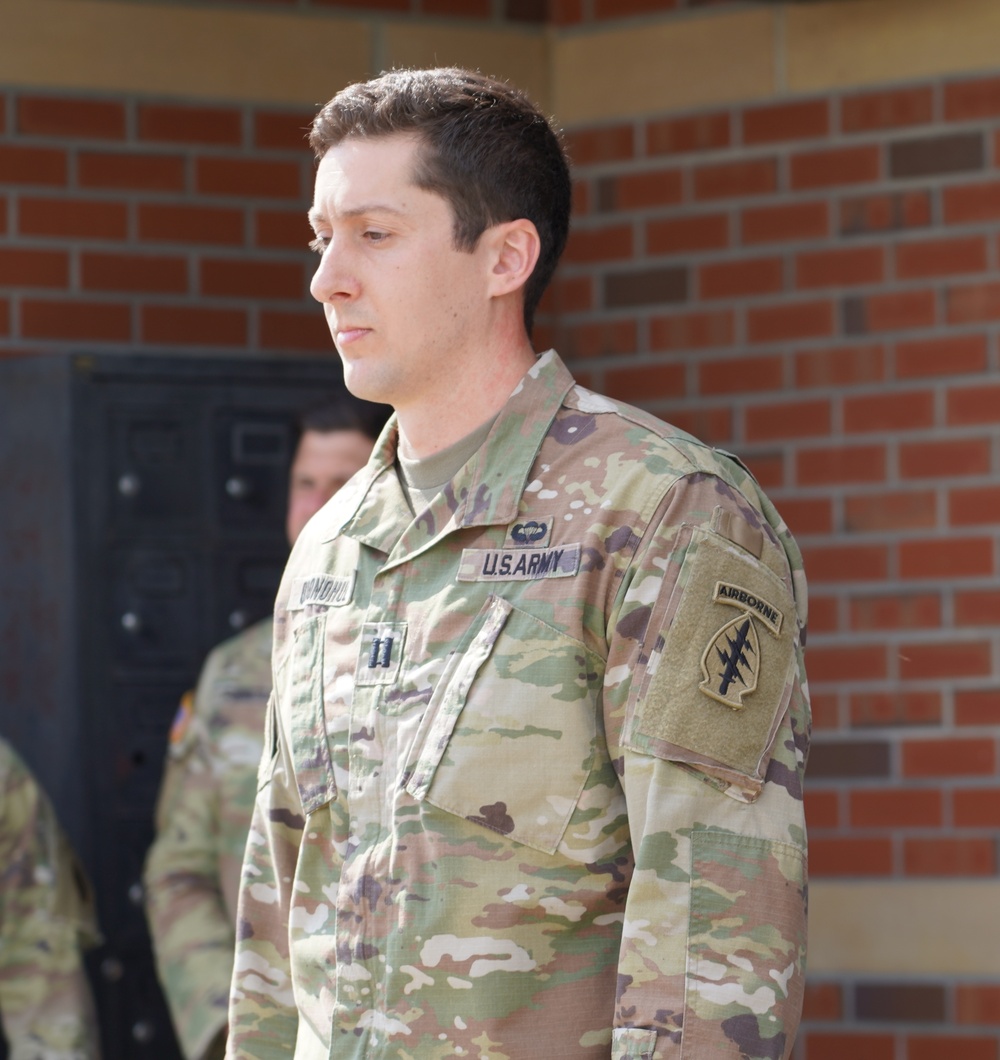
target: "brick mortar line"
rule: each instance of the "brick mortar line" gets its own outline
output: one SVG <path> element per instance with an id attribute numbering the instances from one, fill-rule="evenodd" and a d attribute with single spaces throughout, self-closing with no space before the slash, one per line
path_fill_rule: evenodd
<path id="1" fill-rule="evenodd" d="M 921 791 L 937 791 L 943 789 L 940 780 L 948 781 L 942 793 L 948 794 L 975 789 L 990 781 L 994 781 L 1000 795 L 1000 774 L 949 774 L 942 776 L 912 776 L 905 778 L 906 790 Z M 817 742 L 825 746 L 840 744 L 891 743 L 890 737 L 904 733 L 917 738 L 913 742 L 939 741 L 941 737 L 940 726 L 929 723 L 901 725 L 897 728 L 880 727 L 871 732 L 870 740 L 864 737 L 827 740 L 823 738 Z M 987 726 L 960 726 L 961 736 L 955 738 L 988 741 L 993 738 Z M 896 781 L 892 778 L 879 775 L 868 778 L 875 792 L 892 791 Z M 851 778 L 845 774 L 841 776 L 824 775 L 815 777 L 815 783 L 824 783 L 832 781 L 848 782 Z M 833 828 L 824 825 L 823 830 L 834 832 Z M 826 735 L 830 730 L 819 730 Z M 908 827 L 934 827 L 925 825 Z M 852 730 L 852 737 L 859 731 Z M 962 826 L 980 828 L 984 826 Z"/>
<path id="2" fill-rule="evenodd" d="M 932 197 L 939 197 L 942 191 L 982 185 L 1000 186 L 1000 168 L 971 169 L 906 177 L 881 176 L 870 180 L 842 181 L 805 187 L 777 187 L 773 190 L 696 198 L 642 207 L 602 209 L 594 207 L 587 213 L 575 215 L 574 220 L 589 217 L 613 219 L 660 210 L 665 217 L 685 211 L 760 208 L 801 205 L 805 202 L 822 202 L 840 205 L 849 200 L 870 198 L 910 192 L 925 192 Z M 942 220 L 925 224 L 876 231 L 889 232 L 917 230 L 938 227 L 950 228 L 983 223 L 978 221 L 950 222 Z M 839 238 L 852 239 L 867 232 L 838 234 Z M 633 175 L 618 169 L 617 175 Z M 666 172 L 677 173 L 677 168 Z"/>
<path id="3" fill-rule="evenodd" d="M 139 188 L 96 188 L 46 185 L 0 184 L 0 192 L 35 199 L 65 202 L 67 198 L 88 203 L 105 203 L 129 205 L 148 205 L 234 208 L 261 209 L 284 209 L 293 213 L 293 207 L 300 207 L 304 219 L 306 214 L 305 200 L 282 197 L 218 195 L 202 192 L 151 190 Z"/>
<path id="4" fill-rule="evenodd" d="M 997 632 L 983 633 L 978 631 L 978 627 L 961 627 L 953 629 L 942 626 L 898 629 L 858 630 L 842 630 L 831 633 L 814 633 L 810 631 L 806 652 L 816 648 L 833 648 L 872 647 L 873 637 L 876 644 L 891 650 L 905 644 L 932 645 L 947 647 L 986 643 L 993 645 L 999 643 Z M 954 676 L 916 677 L 906 679 L 906 685 L 938 685 L 959 690 L 963 687 L 976 688 L 997 680 L 992 674 L 974 675 L 963 674 Z M 887 683 L 893 686 L 894 678 L 874 678 L 836 679 L 826 683 L 833 684 L 839 689 L 859 685 L 882 687 Z M 884 589 L 881 596 L 902 594 L 888 594 Z M 853 594 L 851 598 L 858 598 L 860 594 Z"/>
<path id="5" fill-rule="evenodd" d="M 239 264 L 297 264 L 310 274 L 311 257 L 303 257 L 301 252 L 284 248 L 271 251 L 254 246 L 177 243 L 164 245 L 161 249 L 151 248 L 149 239 L 135 242 L 124 240 L 113 244 L 118 249 L 114 256 L 141 258 L 182 260 L 193 266 L 208 257 L 223 259 Z M 29 236 L 8 244 L 4 237 L 0 237 L 0 252 L 6 248 L 12 251 L 64 253 L 70 260 L 95 252 L 95 248 L 74 242 L 70 247 L 58 241 L 66 237 Z"/>
<path id="6" fill-rule="evenodd" d="M 927 125 L 868 130 L 841 134 L 744 143 L 739 142 L 699 149 L 639 155 L 638 151 L 627 157 L 572 163 L 572 174 L 575 180 L 598 180 L 621 175 L 623 167 L 629 173 L 647 173 L 662 170 L 723 168 L 734 164 L 773 161 L 783 162 L 800 157 L 821 154 L 839 154 L 853 147 L 876 147 L 888 170 L 892 147 L 982 135 L 984 152 L 982 167 L 965 167 L 960 172 L 978 172 L 991 169 L 991 142 L 1000 129 L 1000 114 L 993 117 L 933 123 Z M 909 180 L 937 174 L 898 175 L 889 179 Z M 570 134 L 579 135 L 600 130 L 581 127 Z"/>
<path id="7" fill-rule="evenodd" d="M 880 230 L 876 229 L 844 233 L 835 231 L 826 236 L 794 236 L 751 242 L 733 239 L 724 247 L 697 248 L 633 256 L 630 260 L 659 260 L 664 258 L 743 257 L 774 255 L 780 253 L 820 253 L 838 250 L 848 251 L 876 246 L 892 248 L 903 245 L 951 241 L 981 235 L 987 241 L 988 250 L 1000 232 L 1000 208 L 996 216 L 979 220 L 933 223 Z M 673 207 L 666 209 L 654 208 L 642 213 L 590 214 L 574 219 L 570 231 L 590 234 L 626 227 L 646 226 L 666 222 L 699 222 L 722 216 L 736 226 L 741 219 L 740 214 L 746 212 L 738 206 L 719 206 L 714 208 L 686 210 Z M 606 265 L 604 261 L 576 263 L 568 259 L 560 262 L 559 269 L 597 269 Z M 838 205 L 826 199 L 820 199 L 807 205 Z M 996 187 L 1000 201 L 1000 175 Z"/>
<path id="8" fill-rule="evenodd" d="M 22 288 L 5 286 L 4 291 L 13 291 L 13 297 L 19 301 L 71 303 L 75 305 L 102 304 L 124 305 L 133 303 L 157 307 L 170 306 L 187 310 L 252 309 L 264 303 L 263 308 L 267 310 L 278 309 L 287 311 L 312 308 L 305 301 L 288 298 L 271 298 L 261 295 L 197 295 L 198 304 L 191 304 L 191 292 L 151 291 L 89 289 L 78 292 L 60 288 Z"/>
<path id="9" fill-rule="evenodd" d="M 810 630 L 807 651 L 814 646 L 813 637 L 824 646 L 836 646 L 841 643 L 846 644 L 863 643 L 874 634 L 894 634 L 902 637 L 919 635 L 925 632 L 953 633 L 962 629 L 977 630 L 977 626 L 958 626 L 947 620 L 947 615 L 942 611 L 940 624 L 936 625 L 924 625 L 909 627 L 888 626 L 875 629 L 855 628 L 849 624 L 849 606 L 844 609 L 848 623 L 834 630 Z M 891 586 L 884 584 L 873 587 L 836 583 L 836 591 L 818 591 L 815 595 L 819 598 L 836 601 L 837 604 L 868 603 L 872 601 L 903 600 L 918 597 L 934 596 L 944 605 L 953 605 L 953 597 L 965 591 L 957 586 L 953 592 L 935 590 L 924 587 L 900 592 L 898 584 Z M 1000 581 L 988 585 L 987 592 L 992 594 L 1000 590 Z"/>
<path id="10" fill-rule="evenodd" d="M 741 107 L 737 104 L 710 105 L 686 110 L 663 112 L 664 117 L 695 118 L 722 113 L 736 113 L 781 107 L 790 104 L 816 102 L 828 102 L 834 115 L 847 102 L 860 98 L 886 96 L 902 91 L 932 90 L 935 112 L 932 123 L 950 126 L 957 123 L 989 121 L 1000 115 L 989 115 L 948 119 L 943 115 L 943 96 L 948 87 L 995 79 L 995 68 L 989 68 L 980 72 L 964 73 L 958 76 L 945 73 L 929 78 L 887 82 L 876 86 L 859 86 L 843 90 L 804 93 L 762 104 L 751 104 Z M 143 95 L 137 100 L 133 94 L 95 90 L 87 90 L 86 99 L 96 101 L 140 103 L 159 100 L 165 105 L 185 106 L 189 100 L 162 93 Z M 54 88 L 40 87 L 36 89 L 18 84 L 2 84 L 0 91 L 16 96 L 65 98 L 67 91 Z M 621 118 L 570 126 L 568 130 L 615 128 L 625 124 Z M 282 112 L 296 109 L 287 105 L 261 103 L 243 105 L 253 110 Z M 201 104 L 207 109 L 236 109 L 242 105 L 223 101 Z M 417 18 L 435 25 L 442 25 L 442 17 L 415 13 Z M 392 20 L 391 15 L 374 14 L 368 19 L 378 24 Z M 453 20 L 460 25 L 483 24 L 483 19 Z M 504 25 L 519 27 L 533 24 L 504 20 Z M 874 130 L 872 135 L 884 135 L 891 130 Z M 313 6 L 306 10 L 323 11 L 323 7 Z M 924 127 L 924 122 L 919 126 L 896 127 L 902 129 Z M 357 17 L 365 20 L 364 14 L 359 12 Z M 412 22 L 403 12 L 401 18 Z M 859 135 L 853 132 L 840 135 Z"/>
<path id="11" fill-rule="evenodd" d="M 974 633 L 963 635 L 943 626 L 933 627 L 928 626 L 909 629 L 843 630 L 832 632 L 820 632 L 810 629 L 806 651 L 807 663 L 810 653 L 820 649 L 847 649 L 872 646 L 873 637 L 877 639 L 877 643 L 890 650 L 906 644 L 918 643 L 922 646 L 957 647 L 986 643 L 992 651 L 998 644 L 996 636 L 975 635 L 975 627 L 959 627 L 962 631 L 972 629 Z M 932 686 L 936 689 L 973 690 L 996 683 L 997 678 L 989 674 L 979 675 L 961 675 L 952 676 L 897 678 L 840 678 L 809 682 L 820 686 L 846 692 L 862 686 L 869 690 L 878 690 Z M 848 600 L 860 598 L 860 594 L 850 594 Z M 881 595 L 889 595 L 886 588 Z"/>
<path id="12" fill-rule="evenodd" d="M 921 244 L 944 243 L 981 236 L 986 245 L 987 265 L 981 269 L 943 273 L 913 278 L 886 277 L 884 283 L 944 280 L 952 277 L 996 275 L 994 247 L 1000 234 L 1000 210 L 997 217 L 989 220 L 955 222 L 879 231 L 875 230 L 844 235 L 798 237 L 746 243 L 738 240 L 724 247 L 695 248 L 633 256 L 630 261 L 658 261 L 671 258 L 692 259 L 724 262 L 746 260 L 758 257 L 797 256 L 882 248 L 889 250 Z M 735 213 L 727 209 L 675 214 L 668 216 L 648 215 L 609 221 L 591 216 L 570 230 L 593 234 L 626 227 L 648 226 L 656 223 L 672 221 L 701 221 Z M 603 268 L 607 261 L 582 262 L 560 261 L 560 270 L 567 266 L 575 270 Z"/>
<path id="13" fill-rule="evenodd" d="M 816 596 L 828 599 L 881 599 L 890 596 L 898 598 L 934 595 L 945 601 L 952 601 L 962 594 L 984 592 L 989 594 L 1000 590 L 1000 577 L 993 575 L 932 576 L 924 577 L 868 578 L 846 577 L 833 580 L 815 580 Z M 883 537 L 874 532 L 852 536 L 846 542 L 843 531 L 824 535 L 796 534 L 806 553 L 824 553 L 832 550 L 850 552 L 855 549 L 872 550 L 885 546 L 888 554 L 895 543 L 914 545 L 983 540 L 995 536 L 996 528 L 983 527 L 966 533 L 943 533 L 946 528 L 924 529 L 915 531 L 888 533 Z"/>
<path id="14" fill-rule="evenodd" d="M 658 264 L 671 264 L 675 258 L 681 268 L 687 261 L 699 265 L 747 262 L 760 258 L 781 258 L 790 260 L 804 254 L 824 254 L 839 250 L 869 249 L 886 246 L 886 241 L 873 239 L 867 243 L 851 241 L 845 248 L 839 241 L 821 242 L 792 241 L 788 243 L 738 244 L 725 248 L 704 248 L 655 253 L 636 254 L 628 259 L 616 259 L 612 261 L 582 262 L 568 261 L 560 263 L 560 269 L 568 266 L 575 274 L 589 269 L 604 271 L 608 265 L 616 265 L 624 261 L 631 265 L 651 263 Z M 577 228 L 576 231 L 593 234 L 624 227 L 645 227 L 652 222 L 671 220 L 687 220 L 687 217 L 674 218 L 640 218 L 635 221 L 609 225 L 598 224 Z M 919 233 L 907 232 L 908 240 L 899 240 L 900 244 L 907 242 L 933 242 L 937 240 L 927 238 L 921 239 Z M 947 275 L 987 275 L 989 270 L 983 269 L 973 273 L 952 273 Z M 693 215 L 690 220 L 702 220 L 717 214 Z M 855 285 L 835 285 L 847 290 L 856 290 Z M 808 287 L 794 290 L 821 290 L 830 288 Z M 748 297 L 767 297 L 764 293 Z M 710 301 L 724 301 L 717 297 Z"/>
<path id="15" fill-rule="evenodd" d="M 762 356 L 784 354 L 821 354 L 833 349 L 848 349 L 875 346 L 893 347 L 899 343 L 949 337 L 947 328 L 925 329 L 915 328 L 847 335 L 840 333 L 818 337 L 783 339 L 755 342 L 734 340 L 717 346 L 684 347 L 673 350 L 640 349 L 631 354 L 610 354 L 599 357 L 588 357 L 574 365 L 579 367 L 594 368 L 616 367 L 630 357 L 655 358 L 646 362 L 652 367 L 666 365 L 685 357 L 696 356 L 708 359 L 722 359 L 734 351 L 739 355 L 758 354 Z M 656 319 L 645 314 L 641 317 L 616 317 L 612 320 L 597 318 L 564 322 L 563 327 L 597 322 L 610 323 L 623 320 Z M 996 374 L 988 367 L 985 371 L 948 375 L 957 382 Z M 803 394 L 815 393 L 828 389 L 822 385 L 795 387 L 795 392 Z M 688 312 L 697 312 L 694 306 L 704 303 L 670 303 L 687 305 Z M 903 381 L 891 378 L 884 382 L 889 386 L 897 385 Z M 851 387 L 855 384 L 842 384 L 829 388 L 836 390 Z M 730 395 L 718 394 L 717 401 L 725 401 Z M 779 391 L 761 391 L 775 393 Z"/>
<path id="16" fill-rule="evenodd" d="M 175 141 L 147 138 L 133 140 L 121 139 L 107 140 L 65 136 L 57 134 L 24 134 L 8 132 L 0 135 L 0 147 L 19 147 L 72 154 L 93 154 L 110 157 L 118 155 L 143 155 L 152 158 L 169 158 L 183 156 L 190 159 L 230 157 L 235 161 L 267 161 L 306 162 L 312 167 L 313 160 L 305 140 L 301 148 L 261 146 L 248 141 L 244 144 Z"/>
<path id="17" fill-rule="evenodd" d="M 1000 332 L 1000 317 L 952 324 L 942 321 L 926 327 L 875 331 L 853 334 L 836 333 L 831 335 L 811 336 L 774 340 L 771 345 L 776 348 L 794 346 L 793 352 L 821 352 L 832 347 L 884 345 L 891 346 L 901 341 L 910 341 L 910 337 L 897 338 L 900 330 L 916 331 L 932 340 L 951 336 Z M 594 308 L 563 313 L 559 318 L 559 323 L 572 325 L 599 322 L 612 322 L 646 316 L 673 318 L 699 314 L 717 309 L 723 313 L 731 303 L 724 299 L 707 301 L 662 302 L 634 307 Z M 799 301 L 837 301 L 829 297 L 823 298 L 820 293 L 795 291 L 760 296 L 759 305 L 768 309 L 777 295 L 798 296 Z M 673 356 L 682 353 L 700 353 L 704 351 L 729 349 L 737 343 L 733 342 L 704 347 L 687 347 L 670 350 L 645 351 Z M 908 281 L 917 292 L 930 286 L 927 281 Z M 790 297 L 781 303 L 794 302 Z M 841 297 L 852 297 L 855 291 Z M 872 290 L 877 294 L 879 287 Z M 764 347 L 765 343 L 754 344 Z"/>
<path id="18" fill-rule="evenodd" d="M 739 392 L 700 393 L 694 386 L 677 398 L 666 396 L 655 399 L 666 406 L 679 400 L 692 403 L 702 412 L 730 406 L 734 400 L 746 400 L 757 406 L 776 403 L 775 399 L 786 399 L 791 403 L 800 404 L 816 400 L 842 398 L 846 400 L 884 395 L 893 396 L 908 387 L 926 391 L 947 393 L 975 388 L 980 382 L 992 387 L 1000 384 L 997 373 L 988 367 L 982 371 L 887 380 L 884 388 L 864 380 L 835 387 L 818 384 L 797 384 L 793 382 L 776 387 L 755 391 L 741 398 Z M 644 351 L 588 358 L 574 367 L 613 369 L 620 367 L 685 365 L 692 363 L 715 367 L 728 363 L 736 364 L 746 362 L 745 351 L 726 346 L 705 350 L 683 350 L 669 353 Z M 785 354 L 809 357 L 814 351 L 775 350 L 770 353 L 761 350 L 762 357 L 780 358 Z M 978 425 L 965 423 L 953 425 L 955 430 Z M 996 421 L 988 421 L 977 426 L 994 426 Z M 820 355 L 825 351 L 821 349 L 814 353 Z"/>

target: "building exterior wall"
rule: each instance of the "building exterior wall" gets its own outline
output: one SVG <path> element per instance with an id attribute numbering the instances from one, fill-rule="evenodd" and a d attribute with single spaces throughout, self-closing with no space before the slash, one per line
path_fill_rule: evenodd
<path id="1" fill-rule="evenodd" d="M 1000 1027 L 998 828 L 1000 824 L 997 735 L 1000 718 L 1000 590 L 997 530 L 1000 519 L 1000 380 L 997 357 L 1000 77 L 931 79 L 575 127 L 569 141 L 577 162 L 578 218 L 551 302 L 551 338 L 593 387 L 639 403 L 744 458 L 781 509 L 804 550 L 812 594 L 807 658 L 814 703 L 814 743 L 807 780 L 812 887 L 809 1008 L 798 1055 L 808 1060 L 832 1060 L 851 1048 L 878 1060 L 943 1055 L 996 1057 Z M 935 1039 L 945 1033 L 970 1037 L 959 1045 Z"/>
<path id="2" fill-rule="evenodd" d="M 570 245 L 539 319 L 538 344 L 555 344 L 586 384 L 644 406 L 743 457 L 777 503 L 803 546 L 812 588 L 808 663 L 814 699 L 814 747 L 807 781 L 812 870 L 810 984 L 798 1060 L 1000 1059 L 1000 180 L 1000 7 L 992 0 L 850 0 L 781 4 L 682 5 L 664 0 L 554 0 L 551 4 L 401 0 L 198 5 L 100 0 L 36 0 L 5 6 L 0 63 L 0 356 L 59 348 L 244 355 L 332 353 L 322 316 L 309 298 L 305 219 L 313 168 L 302 135 L 316 106 L 342 84 L 390 65 L 460 62 L 512 77 L 564 123 L 576 173 L 576 216 Z"/>

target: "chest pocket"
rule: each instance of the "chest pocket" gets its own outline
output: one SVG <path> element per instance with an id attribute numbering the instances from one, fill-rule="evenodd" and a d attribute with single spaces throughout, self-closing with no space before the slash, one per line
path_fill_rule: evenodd
<path id="1" fill-rule="evenodd" d="M 554 853 L 576 807 L 593 764 L 598 733 L 597 696 L 602 668 L 582 644 L 504 601 L 493 596 L 479 615 L 467 647 L 452 657 L 431 698 L 414 743 L 420 755 L 405 787 L 413 797 L 547 853 Z"/>

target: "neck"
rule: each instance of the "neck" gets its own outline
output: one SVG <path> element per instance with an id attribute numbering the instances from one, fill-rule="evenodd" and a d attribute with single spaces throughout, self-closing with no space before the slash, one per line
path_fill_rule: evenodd
<path id="1" fill-rule="evenodd" d="M 487 363 L 482 363 L 461 373 L 447 392 L 438 394 L 432 406 L 400 404 L 396 407 L 401 451 L 406 458 L 419 460 L 432 455 L 451 446 L 497 415 L 518 383 L 537 358 L 525 335 L 523 343 L 507 348 L 506 353 L 499 354 Z"/>

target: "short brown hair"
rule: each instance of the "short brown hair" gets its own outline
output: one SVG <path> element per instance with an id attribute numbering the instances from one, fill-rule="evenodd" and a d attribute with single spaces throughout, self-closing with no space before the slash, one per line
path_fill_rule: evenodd
<path id="1" fill-rule="evenodd" d="M 296 425 L 299 436 L 307 431 L 325 434 L 343 430 L 357 430 L 375 442 L 392 411 L 391 407 L 358 398 L 345 389 L 335 395 L 331 395 L 305 408 L 298 415 Z"/>
<path id="2" fill-rule="evenodd" d="M 571 192 L 569 166 L 559 134 L 523 92 L 502 81 L 460 67 L 419 70 L 391 70 L 374 79 L 346 87 L 321 109 L 311 126 L 310 143 L 318 158 L 347 138 L 378 137 L 409 132 L 418 134 L 425 148 L 413 179 L 417 186 L 443 196 L 454 213 L 454 241 L 457 248 L 471 252 L 484 230 L 492 225 L 521 218 L 532 221 L 538 231 L 542 250 L 524 290 L 524 320 L 530 334 L 536 307 L 556 267 L 568 235 Z"/>

